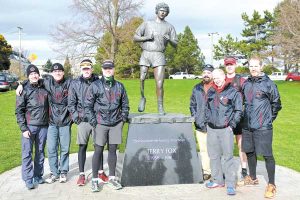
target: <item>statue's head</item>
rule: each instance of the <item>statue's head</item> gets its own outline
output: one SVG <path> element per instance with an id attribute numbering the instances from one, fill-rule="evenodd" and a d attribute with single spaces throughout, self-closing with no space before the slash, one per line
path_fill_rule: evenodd
<path id="1" fill-rule="evenodd" d="M 155 8 L 155 13 L 158 14 L 158 11 L 162 9 L 163 9 L 167 12 L 167 16 L 168 15 L 170 11 L 169 7 L 166 3 L 162 2 L 163 3 L 158 3 Z"/>

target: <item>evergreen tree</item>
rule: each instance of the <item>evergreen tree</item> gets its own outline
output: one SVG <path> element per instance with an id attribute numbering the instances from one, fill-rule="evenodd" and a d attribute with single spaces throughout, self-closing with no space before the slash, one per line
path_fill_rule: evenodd
<path id="1" fill-rule="evenodd" d="M 214 45 L 214 59 L 215 59 L 219 60 L 224 58 L 226 56 L 231 56 L 235 55 L 240 54 L 238 47 L 239 42 L 238 41 L 236 37 L 235 39 L 229 34 L 227 34 L 225 38 L 221 37 L 218 42 L 218 44 Z"/>
<path id="2" fill-rule="evenodd" d="M 269 40 L 268 40 L 273 33 L 274 31 L 274 15 L 268 11 L 264 11 L 264 15 L 262 16 L 260 15 L 258 11 L 255 10 L 252 15 L 252 18 L 250 17 L 245 13 L 242 14 L 242 18 L 244 22 L 245 28 L 243 30 L 241 34 L 245 39 L 240 42 L 239 47 L 240 51 L 245 55 L 249 56 L 252 54 L 258 54 L 263 55 L 268 49 L 271 44 L 270 44 Z"/>
<path id="3" fill-rule="evenodd" d="M 11 45 L 9 45 L 3 35 L 0 34 L 0 71 L 3 70 L 8 70 L 10 66 L 11 62 L 10 64 L 9 56 L 10 56 L 12 52 L 12 48 Z"/>
<path id="4" fill-rule="evenodd" d="M 67 55 L 64 63 L 64 76 L 67 77 L 72 77 L 72 73 L 71 69 L 72 67 L 70 63 L 69 57 Z"/>
<path id="5" fill-rule="evenodd" d="M 126 77 L 136 78 L 139 77 L 140 70 L 139 69 L 139 61 L 141 54 L 142 50 L 139 45 L 139 44 L 134 42 L 132 38 L 134 37 L 135 31 L 143 21 L 143 19 L 138 17 L 134 17 L 136 18 L 132 18 L 129 22 L 124 24 L 120 31 L 122 33 L 122 37 L 120 37 L 120 43 L 118 46 L 118 50 L 115 57 L 115 62 L 119 69 L 117 71 L 117 75 L 121 76 Z"/>
<path id="6" fill-rule="evenodd" d="M 177 49 L 174 55 L 174 59 L 170 62 L 170 66 L 175 66 L 175 69 L 180 69 L 180 71 L 185 71 L 189 73 L 193 73 L 196 71 L 200 71 L 202 66 L 204 65 L 204 57 L 199 46 L 198 47 L 198 42 L 191 30 L 188 26 L 186 26 L 183 33 L 178 34 L 178 40 Z"/>
<path id="7" fill-rule="evenodd" d="M 180 70 L 175 67 L 177 67 L 174 61 L 174 59 L 176 52 L 176 48 L 175 48 L 170 44 L 168 42 L 165 52 L 165 56 L 167 65 L 166 66 L 167 73 L 166 75 L 167 77 L 177 71 L 178 71 Z"/>
<path id="8" fill-rule="evenodd" d="M 48 59 L 46 63 L 43 67 L 43 71 L 47 72 L 48 73 L 51 71 L 52 63 L 50 59 Z"/>

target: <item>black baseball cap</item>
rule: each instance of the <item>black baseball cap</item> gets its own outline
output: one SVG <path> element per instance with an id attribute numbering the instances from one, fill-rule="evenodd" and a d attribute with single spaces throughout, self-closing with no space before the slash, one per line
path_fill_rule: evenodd
<path id="1" fill-rule="evenodd" d="M 111 60 L 105 60 L 104 62 L 103 60 L 102 67 L 104 69 L 111 69 L 115 67 L 114 64 L 115 63 Z"/>

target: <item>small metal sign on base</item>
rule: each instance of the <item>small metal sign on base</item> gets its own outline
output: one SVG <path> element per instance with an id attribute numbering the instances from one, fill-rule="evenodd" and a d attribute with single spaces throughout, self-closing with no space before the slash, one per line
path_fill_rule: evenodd
<path id="1" fill-rule="evenodd" d="M 121 184 L 125 186 L 165 185 L 174 184 L 179 184 L 198 183 L 203 182 L 202 170 L 197 152 L 195 139 L 192 127 L 193 118 L 182 114 L 168 114 L 164 115 L 152 114 L 131 114 L 129 117 L 129 124 L 127 142 L 124 159 L 121 180 Z"/>

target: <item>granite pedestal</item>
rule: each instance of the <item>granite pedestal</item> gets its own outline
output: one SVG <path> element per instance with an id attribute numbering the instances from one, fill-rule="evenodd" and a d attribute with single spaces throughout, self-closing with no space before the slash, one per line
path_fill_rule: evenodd
<path id="1" fill-rule="evenodd" d="M 196 183 L 203 182 L 202 170 L 196 148 L 196 144 L 192 126 L 194 118 L 180 114 L 168 114 L 164 115 L 152 114 L 131 114 L 129 117 L 129 124 L 127 142 L 124 159 L 121 181 L 122 185 L 128 186 L 162 185 Z"/>

